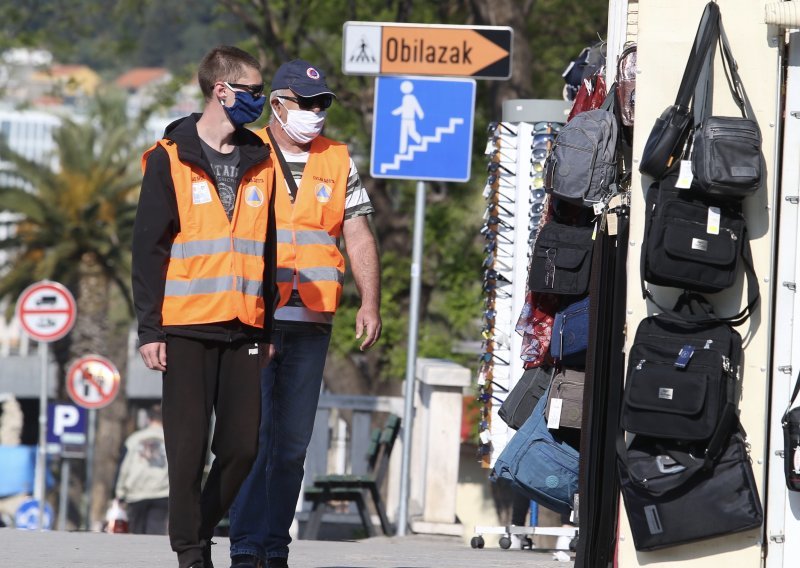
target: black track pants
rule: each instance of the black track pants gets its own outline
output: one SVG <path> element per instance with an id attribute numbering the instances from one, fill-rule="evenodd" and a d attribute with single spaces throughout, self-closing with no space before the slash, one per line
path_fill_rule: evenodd
<path id="1" fill-rule="evenodd" d="M 169 501 L 169 535 L 172 548 L 178 555 L 180 568 L 187 568 L 201 559 L 204 546 L 235 497 L 256 456 L 260 415 L 260 361 L 258 345 L 252 342 L 228 343 L 167 336 L 167 371 L 163 373 L 163 420 L 170 486 Z M 209 435 L 209 425 L 212 409 L 217 413 L 212 448 L 215 458 L 205 483 L 201 489 Z"/>

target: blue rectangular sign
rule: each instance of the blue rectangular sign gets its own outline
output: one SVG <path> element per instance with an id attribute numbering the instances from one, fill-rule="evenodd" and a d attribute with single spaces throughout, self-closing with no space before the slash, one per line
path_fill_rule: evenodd
<path id="1" fill-rule="evenodd" d="M 450 79 L 411 77 L 380 77 L 376 78 L 371 163 L 371 176 L 377 178 L 391 178 L 421 180 L 465 182 L 469 180 L 470 172 L 476 84 L 473 79 Z"/>
<path id="2" fill-rule="evenodd" d="M 70 403 L 52 403 L 48 403 L 47 444 L 61 444 L 63 434 L 81 434 L 85 435 L 87 431 L 87 410 Z"/>

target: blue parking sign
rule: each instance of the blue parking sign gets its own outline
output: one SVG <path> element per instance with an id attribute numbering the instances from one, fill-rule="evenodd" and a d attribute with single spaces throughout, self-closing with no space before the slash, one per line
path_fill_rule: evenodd
<path id="1" fill-rule="evenodd" d="M 451 79 L 408 77 L 380 77 L 376 78 L 371 163 L 371 177 L 464 182 L 470 178 L 470 171 L 476 85 L 473 79 Z"/>

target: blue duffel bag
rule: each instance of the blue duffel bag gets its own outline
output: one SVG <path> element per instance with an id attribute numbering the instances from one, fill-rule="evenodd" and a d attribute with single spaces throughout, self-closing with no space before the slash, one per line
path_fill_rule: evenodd
<path id="1" fill-rule="evenodd" d="M 572 508 L 574 494 L 578 492 L 578 468 L 579 454 L 573 447 L 553 436 L 547 426 L 545 412 L 547 397 L 546 393 L 539 401 L 528 419 L 507 444 L 496 461 L 490 477 L 493 482 L 509 483 L 515 490 L 547 508 L 560 513 L 569 513 Z"/>

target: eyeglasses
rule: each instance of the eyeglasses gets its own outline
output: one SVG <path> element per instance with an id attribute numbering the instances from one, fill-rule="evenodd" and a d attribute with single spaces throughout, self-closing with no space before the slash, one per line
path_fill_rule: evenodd
<path id="1" fill-rule="evenodd" d="M 544 168 L 544 166 L 541 161 L 533 160 L 532 158 L 531 163 L 531 168 L 532 172 L 534 172 L 538 173 L 543 172 Z"/>
<path id="2" fill-rule="evenodd" d="M 544 177 L 542 176 L 535 176 L 531 177 L 530 187 L 535 190 L 541 189 L 544 188 Z"/>
<path id="3" fill-rule="evenodd" d="M 246 91 L 251 94 L 254 98 L 258 98 L 262 96 L 264 91 L 264 83 L 256 84 L 244 84 L 224 82 L 222 83 L 232 90 L 237 89 L 241 90 Z"/>
<path id="4" fill-rule="evenodd" d="M 501 122 L 493 121 L 488 124 L 487 131 L 490 134 L 494 134 L 499 128 L 505 131 L 512 136 L 517 136 L 517 131 L 513 129 L 505 122 Z"/>
<path id="5" fill-rule="evenodd" d="M 548 154 L 548 149 L 545 143 L 538 146 L 532 146 L 532 159 L 539 160 L 545 160 Z"/>
<path id="6" fill-rule="evenodd" d="M 489 226 L 485 225 L 480 229 L 481 235 L 482 233 L 487 241 L 493 241 L 498 238 L 505 243 L 514 244 L 513 240 L 496 230 L 491 229 Z"/>
<path id="7" fill-rule="evenodd" d="M 546 194 L 545 190 L 542 188 L 533 188 L 533 191 L 531 192 L 529 201 L 532 203 L 534 202 L 543 200 Z"/>
<path id="8" fill-rule="evenodd" d="M 491 173 L 493 174 L 487 177 L 487 185 L 495 187 L 505 187 L 514 188 L 517 186 L 512 182 L 507 179 L 502 177 L 502 175 L 495 173 Z"/>
<path id="9" fill-rule="evenodd" d="M 333 101 L 333 96 L 329 94 L 323 94 L 311 97 L 295 97 L 278 95 L 277 98 L 291 101 L 296 103 L 301 110 L 310 110 L 317 108 L 324 110 L 330 107 Z"/>

